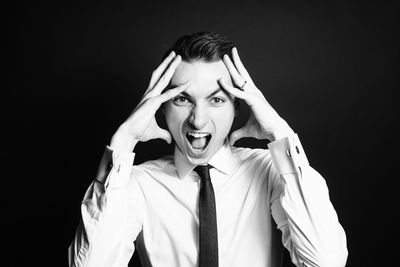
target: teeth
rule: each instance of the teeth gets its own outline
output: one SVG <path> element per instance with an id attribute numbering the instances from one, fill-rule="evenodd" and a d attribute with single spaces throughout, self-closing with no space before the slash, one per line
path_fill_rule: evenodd
<path id="1" fill-rule="evenodd" d="M 193 137 L 198 138 L 209 136 L 211 134 L 205 133 L 188 133 L 188 135 Z"/>

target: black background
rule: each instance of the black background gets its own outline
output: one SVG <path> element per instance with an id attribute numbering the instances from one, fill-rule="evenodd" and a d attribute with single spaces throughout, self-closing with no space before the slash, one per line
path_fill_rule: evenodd
<path id="1" fill-rule="evenodd" d="M 84 193 L 94 177 L 101 156 L 113 133 L 133 109 L 147 86 L 152 70 L 157 66 L 164 51 L 182 34 L 206 30 L 222 33 L 234 41 L 249 72 L 270 103 L 299 135 L 311 165 L 324 176 L 329 186 L 331 199 L 347 234 L 349 255 L 347 266 L 388 266 L 395 258 L 396 209 L 394 197 L 397 177 L 396 165 L 398 120 L 394 113 L 398 100 L 395 95 L 398 54 L 398 30 L 395 26 L 397 10 L 391 2 L 304 2 L 292 3 L 281 1 L 204 2 L 187 0 L 174 2 L 134 1 L 102 3 L 98 1 L 91 3 L 79 1 L 18 2 L 2 8 L 3 61 L 2 116 L 3 147 L 2 152 L 2 221 L 7 253 L 3 256 L 8 266 L 62 266 L 67 264 L 67 251 L 79 219 L 79 206 Z M 157 157 L 172 150 L 161 141 L 153 141 L 146 144 L 140 144 L 137 153 L 137 162 Z M 235 127 L 244 123 L 247 114 L 245 107 Z M 239 145 L 261 145 L 245 139 Z"/>

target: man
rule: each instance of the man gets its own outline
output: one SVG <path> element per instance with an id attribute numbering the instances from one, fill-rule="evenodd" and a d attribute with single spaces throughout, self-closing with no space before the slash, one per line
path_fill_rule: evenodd
<path id="1" fill-rule="evenodd" d="M 330 200 L 324 179 L 310 167 L 297 135 L 269 104 L 250 77 L 231 42 L 217 34 L 204 32 L 181 37 L 175 44 L 151 77 L 150 84 L 141 101 L 127 120 L 119 127 L 103 157 L 96 180 L 90 185 L 82 204 L 82 222 L 70 247 L 69 252 L 71 266 L 126 266 L 134 251 L 134 240 L 141 249 L 138 253 L 145 264 L 155 266 L 278 266 L 279 262 L 272 253 L 277 245 L 272 237 L 273 219 L 281 231 L 283 244 L 290 252 L 292 261 L 298 266 L 344 266 L 347 258 L 346 238 Z M 175 145 L 174 155 L 137 165 L 133 165 L 135 145 L 145 141 L 160 138 Z M 243 100 L 251 108 L 251 115 L 245 126 L 228 136 L 236 113 L 238 99 Z M 237 148 L 232 145 L 241 137 L 252 137 L 271 141 L 268 150 L 243 148 Z M 159 128 L 155 118 L 155 113 L 161 107 L 169 130 Z"/>

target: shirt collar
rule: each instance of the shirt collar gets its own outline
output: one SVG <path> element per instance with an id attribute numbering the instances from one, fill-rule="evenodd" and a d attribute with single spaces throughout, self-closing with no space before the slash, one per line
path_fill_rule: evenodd
<path id="1" fill-rule="evenodd" d="M 231 145 L 230 147 L 229 142 L 225 142 L 223 146 L 213 155 L 209 161 L 209 164 L 219 171 L 227 175 L 230 175 L 236 167 L 238 160 L 232 152 Z M 179 177 L 179 178 L 184 179 L 196 166 L 188 161 L 179 148 L 175 147 L 174 156 L 175 167 L 176 167 Z"/>

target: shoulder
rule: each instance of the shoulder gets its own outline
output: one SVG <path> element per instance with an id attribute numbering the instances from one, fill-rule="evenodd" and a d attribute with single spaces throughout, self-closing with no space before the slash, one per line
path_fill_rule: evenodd
<path id="1" fill-rule="evenodd" d="M 240 164 L 240 168 L 248 171 L 252 173 L 256 176 L 261 178 L 262 177 L 267 178 L 265 177 L 270 177 L 273 173 L 273 169 L 274 169 L 272 157 L 270 151 L 267 149 L 254 148 L 232 147 L 232 151 L 235 156 L 239 160 Z"/>
<path id="2" fill-rule="evenodd" d="M 141 164 L 135 165 L 133 166 L 131 176 L 140 184 L 146 184 L 150 183 L 151 184 L 155 183 L 157 184 L 161 183 L 162 184 L 166 182 L 174 180 L 177 176 L 177 171 L 174 162 L 174 158 L 171 154 L 157 159 L 147 161 Z"/>
<path id="3" fill-rule="evenodd" d="M 232 152 L 235 157 L 239 158 L 242 162 L 264 164 L 262 165 L 267 164 L 272 160 L 270 152 L 268 149 L 253 148 L 239 147 L 232 147 Z"/>
<path id="4" fill-rule="evenodd" d="M 167 169 L 173 166 L 173 156 L 171 155 L 166 155 L 162 157 L 154 160 L 150 160 L 134 166 L 135 169 L 146 171 L 156 170 L 160 170 Z"/>

